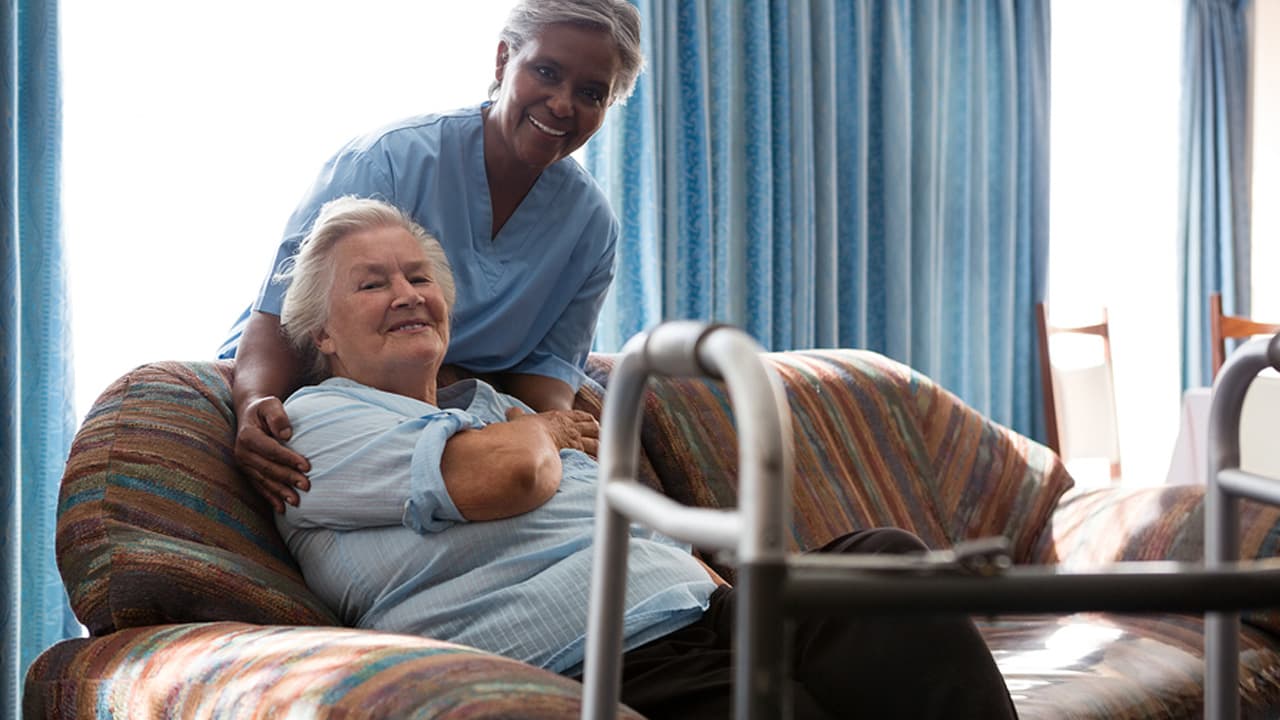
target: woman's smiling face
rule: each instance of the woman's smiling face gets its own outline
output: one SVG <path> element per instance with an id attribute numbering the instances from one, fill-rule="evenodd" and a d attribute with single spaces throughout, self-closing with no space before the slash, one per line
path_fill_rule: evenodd
<path id="1" fill-rule="evenodd" d="M 385 226 L 343 237 L 333 249 L 333 271 L 328 300 L 328 317 L 315 338 L 316 347 L 329 358 L 333 374 L 387 391 L 419 397 L 428 381 L 433 389 L 435 376 L 447 350 L 449 338 L 449 312 L 442 288 L 434 279 L 434 269 L 418 239 L 401 226 Z"/>
<path id="2" fill-rule="evenodd" d="M 489 111 L 489 121 L 496 123 L 501 141 L 497 150 L 507 162 L 515 162 L 540 170 L 569 155 L 583 145 L 602 125 L 609 105 L 620 60 L 613 38 L 605 31 L 564 24 L 552 24 L 531 38 L 518 52 L 508 56 L 509 49 L 505 42 L 499 44 L 496 75 L 500 85 L 497 97 Z"/>

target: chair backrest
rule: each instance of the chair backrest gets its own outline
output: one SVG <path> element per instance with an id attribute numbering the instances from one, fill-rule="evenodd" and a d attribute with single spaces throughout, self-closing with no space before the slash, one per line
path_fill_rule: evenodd
<path id="1" fill-rule="evenodd" d="M 126 628 L 169 623 L 233 620 L 262 624 L 331 625 L 339 621 L 308 588 L 276 529 L 270 508 L 236 469 L 233 455 L 234 415 L 231 404 L 232 362 L 215 362 L 161 362 L 136 368 L 112 384 L 93 405 L 73 443 L 61 485 L 56 536 L 57 559 L 73 610 L 92 635 L 99 636 Z"/>
<path id="2" fill-rule="evenodd" d="M 788 537 L 793 550 L 817 548 L 852 528 L 890 526 L 908 529 L 934 548 L 946 548 L 961 540 L 1002 535 L 1010 539 L 1016 562 L 1043 561 L 1041 544 L 1060 498 L 1073 482 L 1057 456 L 1042 446 L 990 420 L 927 377 L 905 365 L 873 352 L 846 348 L 768 353 L 765 358 L 781 379 L 791 409 L 794 447 L 793 523 Z M 641 433 L 643 453 L 652 463 L 664 493 L 683 504 L 713 509 L 737 505 L 738 438 L 730 401 L 723 383 L 705 378 L 671 377 L 649 381 Z M 732 569 L 709 557 L 710 563 L 728 579 Z"/>
<path id="3" fill-rule="evenodd" d="M 1112 481 L 1118 480 L 1121 473 L 1120 449 L 1107 311 L 1103 307 L 1100 322 L 1075 326 L 1055 326 L 1048 321 L 1048 307 L 1043 302 L 1036 305 L 1042 386 L 1048 444 L 1070 468 L 1074 461 L 1085 459 L 1106 461 Z"/>
<path id="4" fill-rule="evenodd" d="M 1280 323 L 1268 323 L 1256 321 L 1243 316 L 1224 315 L 1221 293 L 1215 292 L 1209 296 L 1212 364 L 1212 376 L 1216 377 L 1224 363 L 1227 355 L 1226 343 L 1227 339 L 1243 339 L 1258 335 L 1280 333 Z"/>

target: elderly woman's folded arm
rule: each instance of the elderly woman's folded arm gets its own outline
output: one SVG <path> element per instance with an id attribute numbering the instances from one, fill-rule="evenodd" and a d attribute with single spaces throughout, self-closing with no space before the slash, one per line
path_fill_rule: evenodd
<path id="1" fill-rule="evenodd" d="M 540 506 L 553 496 L 559 486 L 562 470 L 558 449 L 548 434 L 532 423 L 507 422 L 492 424 L 480 429 L 463 431 L 450 438 L 441 459 L 440 467 L 448 493 L 462 516 L 469 521 L 496 520 L 526 513 Z"/>
<path id="2" fill-rule="evenodd" d="M 402 524 L 420 533 L 437 532 L 459 522 L 495 520 L 528 512 L 549 500 L 560 484 L 561 465 L 555 438 L 544 423 L 530 420 L 536 416 L 513 416 L 513 421 L 481 425 L 472 417 L 456 411 L 439 411 L 415 417 L 352 399 L 342 391 L 314 390 L 288 402 L 297 430 L 290 447 L 308 457 L 313 465 L 311 491 L 302 494 L 299 506 L 288 508 L 284 520 L 293 527 L 344 530 Z"/>

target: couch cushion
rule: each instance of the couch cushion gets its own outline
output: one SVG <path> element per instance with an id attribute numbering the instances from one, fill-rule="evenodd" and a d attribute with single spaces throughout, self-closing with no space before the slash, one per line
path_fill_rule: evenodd
<path id="1" fill-rule="evenodd" d="M 276 531 L 269 507 L 236 471 L 232 455 L 234 421 L 229 388 L 233 370 L 231 362 L 168 362 L 138 367 L 108 388 L 90 411 L 74 442 L 61 486 L 56 543 L 59 566 L 77 617 L 97 636 L 122 628 L 162 623 L 231 619 L 268 624 L 337 624 L 336 618 L 308 589 Z"/>
<path id="2" fill-rule="evenodd" d="M 1120 487 L 1069 492 L 1062 500 L 1036 553 L 1038 562 L 1060 565 L 1070 569 L 1085 569 L 1120 562 L 1164 560 L 1197 563 L 1204 560 L 1204 519 L 1205 485 L 1180 485 L 1149 487 Z M 1280 553 L 1280 508 L 1242 499 L 1239 504 L 1240 560 L 1276 558 Z M 1280 609 L 1244 613 L 1245 620 L 1280 637 Z"/>
<path id="3" fill-rule="evenodd" d="M 550 720 L 580 716 L 580 683 L 494 654 L 425 638 L 342 628 L 270 627 L 224 622 L 127 629 L 103 638 L 64 641 L 44 653 L 28 671 L 24 695 L 24 716 L 32 718 L 229 718 L 306 717 L 447 720 Z M 619 718 L 639 720 L 639 716 L 623 706 Z"/>
<path id="4" fill-rule="evenodd" d="M 1017 560 L 1027 559 L 1059 497 L 1073 484 L 1053 452 L 989 420 L 928 379 L 908 367 L 870 351 L 824 350 L 765 354 L 765 359 L 782 378 L 792 412 L 796 468 L 792 546 L 801 549 L 815 547 L 856 527 L 895 526 L 911 530 L 932 547 L 946 547 L 961 539 L 1000 534 L 1012 539 Z M 736 437 L 728 396 L 721 382 L 703 379 L 671 378 L 649 384 L 641 442 L 667 494 L 685 503 L 713 508 L 736 505 L 737 477 Z"/>
<path id="5" fill-rule="evenodd" d="M 1146 720 L 1153 717 L 1168 720 L 1197 720 L 1203 717 L 1203 621 L 1198 617 L 1169 614 L 1136 616 L 1096 613 L 1079 613 L 1061 616 L 1019 616 L 976 620 L 979 628 L 990 647 L 1007 684 L 1021 720 Z M 1240 695 L 1243 718 L 1280 718 L 1280 653 L 1272 636 L 1247 627 L 1241 634 L 1241 674 Z"/>

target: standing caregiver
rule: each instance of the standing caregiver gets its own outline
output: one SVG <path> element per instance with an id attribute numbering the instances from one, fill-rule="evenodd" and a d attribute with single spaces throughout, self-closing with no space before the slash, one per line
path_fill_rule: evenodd
<path id="1" fill-rule="evenodd" d="M 510 13 L 497 46 L 495 76 L 488 101 L 476 107 L 406 119 L 352 140 L 329 160 L 291 217 L 259 296 L 237 322 L 219 356 L 236 358 L 233 398 L 237 420 L 236 460 L 279 513 L 309 487 L 307 459 L 284 446 L 293 432 L 281 400 L 307 380 L 301 361 L 280 332 L 280 313 L 288 281 L 283 277 L 324 203 L 348 195 L 379 199 L 401 208 L 441 242 L 458 279 L 459 292 L 452 316 L 453 337 L 444 362 L 487 375 L 535 410 L 569 409 L 582 379 L 600 308 L 613 276 L 618 221 L 598 185 L 570 155 L 600 129 L 610 105 L 628 97 L 643 66 L 639 14 L 627 0 L 520 0 Z"/>

